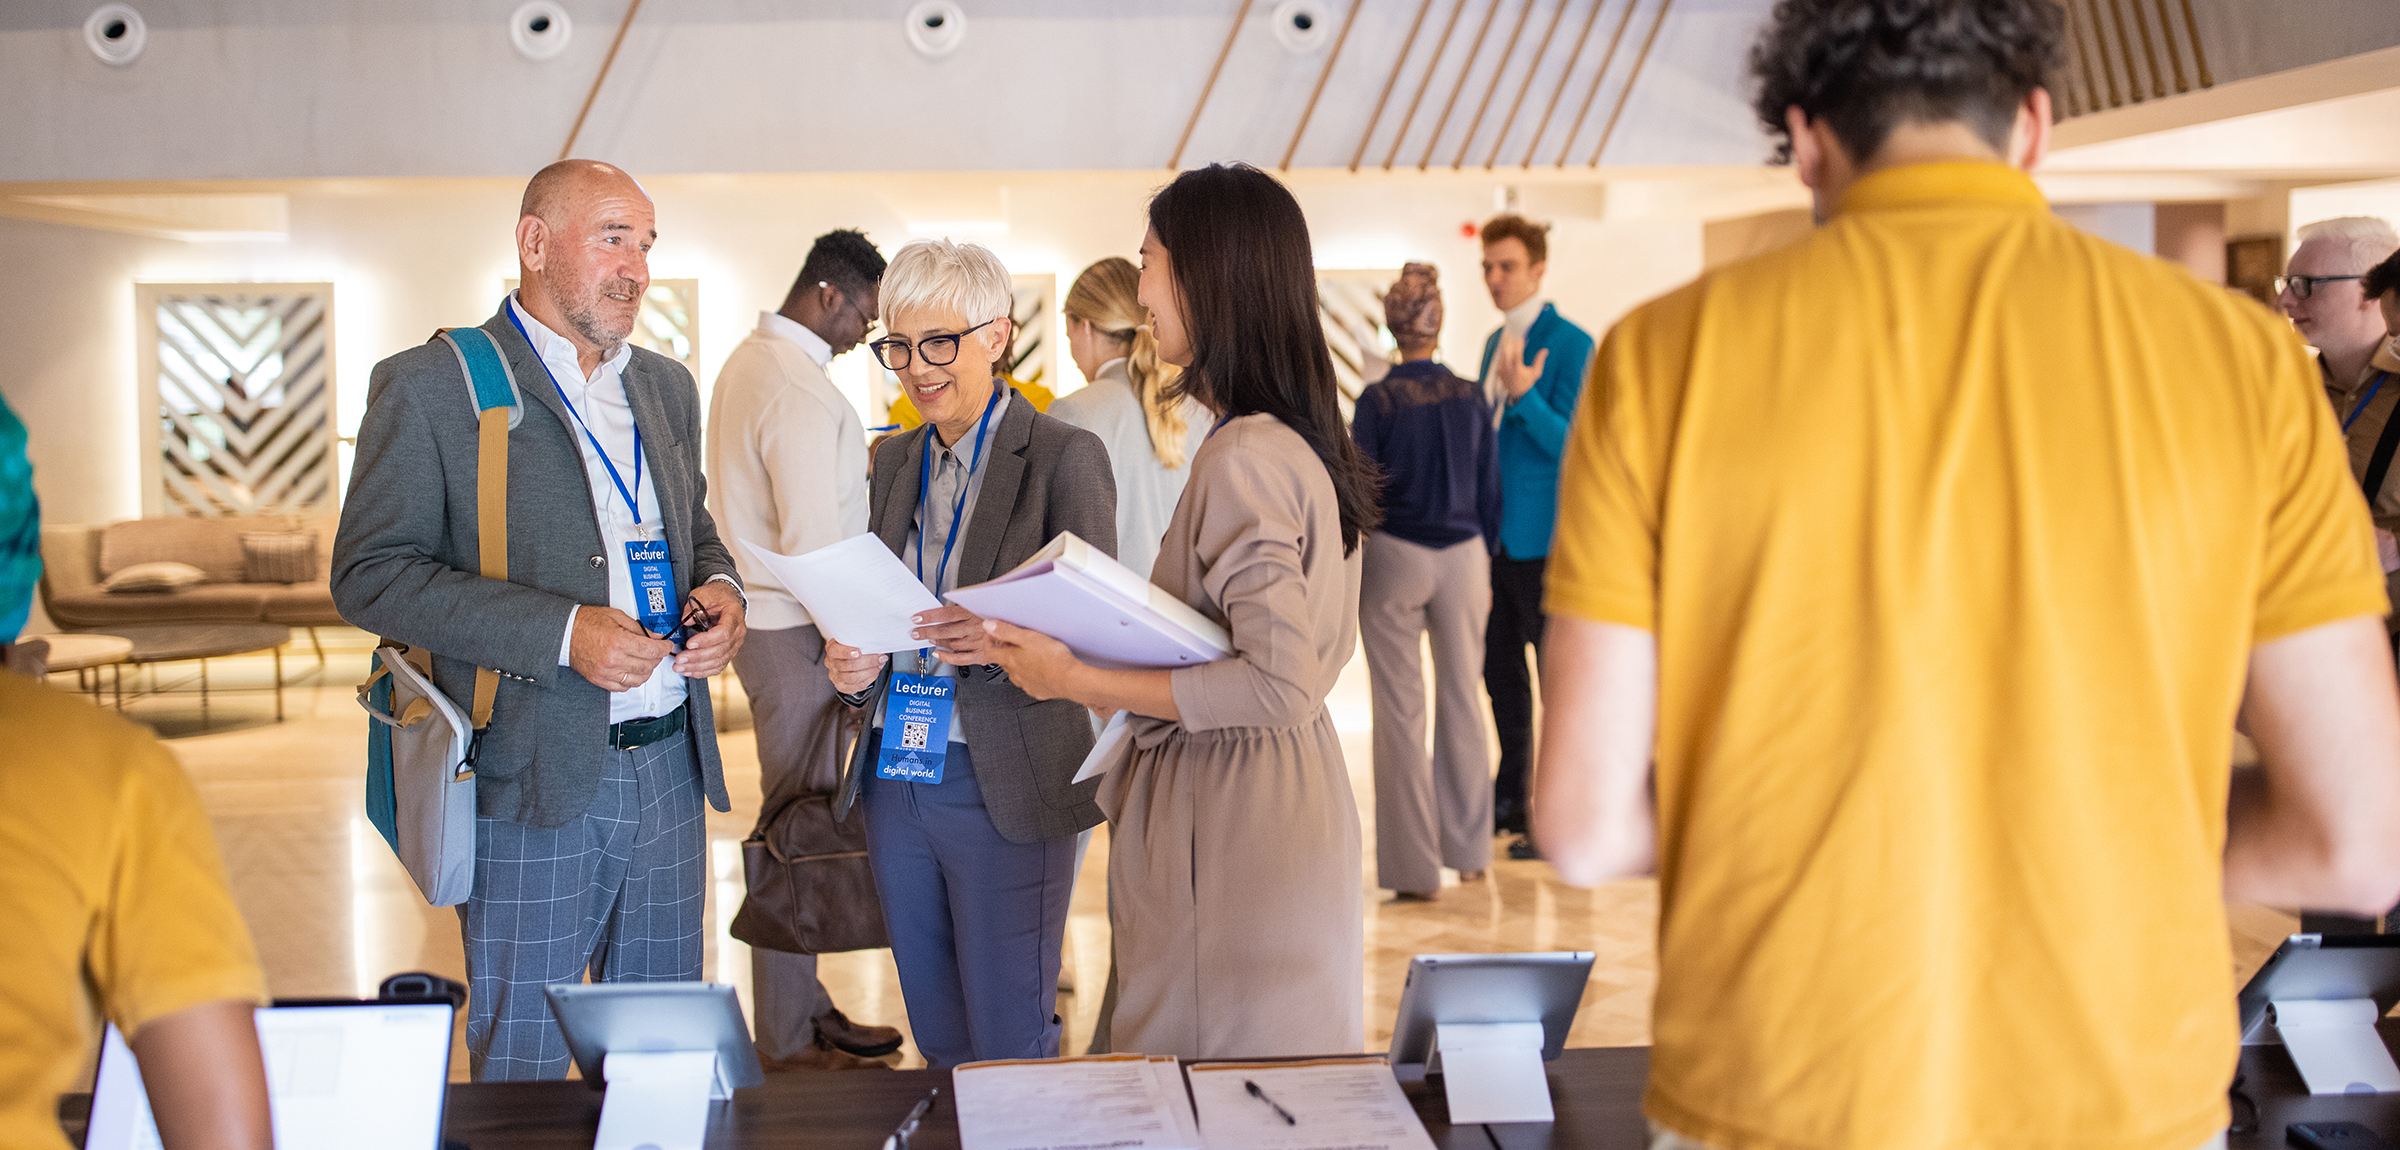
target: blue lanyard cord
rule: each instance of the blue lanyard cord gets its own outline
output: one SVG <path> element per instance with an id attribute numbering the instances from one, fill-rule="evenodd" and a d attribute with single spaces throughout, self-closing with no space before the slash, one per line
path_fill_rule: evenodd
<path id="1" fill-rule="evenodd" d="M 956 499 L 944 549 L 937 566 L 934 583 L 930 587 L 939 598 L 942 594 L 939 589 L 958 536 L 968 495 L 984 446 L 990 418 L 1001 397 L 1001 382 L 995 378 L 994 390 L 978 423 L 977 435 L 967 474 Z M 938 430 L 929 424 L 926 428 L 927 441 L 921 454 L 919 521 L 924 523 L 929 498 L 932 457 L 938 441 Z M 915 561 L 915 575 L 923 583 L 922 557 L 926 549 L 924 536 L 921 529 Z M 932 651 L 929 646 L 919 649 L 920 666 Z"/>
<path id="2" fill-rule="evenodd" d="M 641 517 L 638 500 L 643 468 L 641 436 L 637 420 L 634 424 L 634 482 L 629 490 L 611 459 L 560 384 L 547 363 L 536 348 L 536 360 L 541 363 L 546 376 L 550 378 L 562 402 L 594 448 L 620 494 L 626 501 L 638 529 Z M 531 347 L 531 337 L 516 314 L 513 304 L 509 309 L 510 320 Z"/>
<path id="3" fill-rule="evenodd" d="M 2377 379 L 2366 394 L 2355 406 L 2347 418 L 2342 422 L 2341 430 L 2346 434 L 2352 425 L 2359 419 L 2389 376 L 2389 372 L 2379 372 Z"/>

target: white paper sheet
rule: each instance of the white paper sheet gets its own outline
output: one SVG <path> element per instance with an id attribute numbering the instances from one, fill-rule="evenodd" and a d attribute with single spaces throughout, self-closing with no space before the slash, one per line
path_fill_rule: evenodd
<path id="1" fill-rule="evenodd" d="M 972 1063 L 959 1067 L 952 1078 L 963 1150 L 1063 1150 L 1101 1146 L 1116 1150 L 1201 1150 L 1197 1132 L 1182 1090 L 1176 1060 L 1127 1055 Z"/>
<path id="2" fill-rule="evenodd" d="M 1188 1075 L 1206 1150 L 1434 1150 L 1434 1144 L 1382 1058 L 1350 1058 L 1288 1063 L 1212 1063 L 1191 1065 Z M 1254 1082 L 1275 1106 L 1252 1095 L 1246 1084 Z M 1288 1124 L 1274 1106 L 1296 1119 Z"/>
<path id="3" fill-rule="evenodd" d="M 823 635 L 871 654 L 917 650 L 926 644 L 911 636 L 914 615 L 942 605 L 876 535 L 864 533 L 798 557 L 778 554 L 745 539 L 739 542 L 806 608 Z"/>
<path id="4" fill-rule="evenodd" d="M 1071 782 L 1081 783 L 1104 774 L 1121 764 L 1131 748 L 1130 737 L 1127 727 L 1128 711 L 1115 711 L 1097 736 L 1094 745 Z"/>

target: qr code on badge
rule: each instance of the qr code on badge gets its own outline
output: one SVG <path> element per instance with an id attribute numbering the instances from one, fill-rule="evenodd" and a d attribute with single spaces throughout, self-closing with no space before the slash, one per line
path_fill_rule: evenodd
<path id="1" fill-rule="evenodd" d="M 649 612 L 653 614 L 663 614 L 667 609 L 667 601 L 664 587 L 652 587 L 646 588 Z"/>
<path id="2" fill-rule="evenodd" d="M 904 721 L 900 745 L 903 749 L 918 750 L 927 749 L 930 730 L 930 726 L 927 722 Z"/>

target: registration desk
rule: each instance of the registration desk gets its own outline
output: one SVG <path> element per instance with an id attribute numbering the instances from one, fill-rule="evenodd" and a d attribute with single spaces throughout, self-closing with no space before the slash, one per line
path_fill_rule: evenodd
<path id="1" fill-rule="evenodd" d="M 918 1071 L 779 1074 L 713 1108 L 708 1146 L 755 1150 L 874 1150 L 926 1091 L 949 1080 L 946 1071 Z M 1647 1141 L 1639 1104 L 1647 1068 L 1647 1048 L 1570 1049 L 1548 1067 L 1557 1119 L 1552 1125 L 1451 1126 L 1440 1091 L 1412 1084 L 1406 1090 L 1437 1145 L 1445 1150 L 1639 1150 Z M 578 1082 L 456 1085 L 449 1090 L 448 1139 L 471 1150 L 589 1150 L 597 1129 L 602 1095 Z M 2400 1142 L 2400 1094 L 2310 1097 L 2283 1047 L 2246 1047 L 2240 1062 L 2246 1093 L 2257 1102 L 2261 1117 L 2255 1131 L 2230 1136 L 2231 1147 L 2283 1147 L 2285 1124 L 2347 1117 Z M 954 1150 L 959 1145 L 954 1110 L 945 1089 L 944 1100 L 926 1117 L 913 1141 L 913 1150 Z M 2382 1022 L 2387 1044 L 2400 1040 L 2400 1022 Z"/>

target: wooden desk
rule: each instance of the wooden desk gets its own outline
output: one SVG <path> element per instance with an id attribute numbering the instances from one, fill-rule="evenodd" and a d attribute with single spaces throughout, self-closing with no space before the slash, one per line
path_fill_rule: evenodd
<path id="1" fill-rule="evenodd" d="M 929 1089 L 942 1085 L 945 1095 L 920 1126 L 911 1150 L 956 1150 L 960 1146 L 947 1070 L 771 1074 L 764 1086 L 738 1091 L 733 1101 L 712 1106 L 709 1146 L 766 1150 L 874 1150 Z M 1647 1069 L 1646 1048 L 1570 1049 L 1549 1067 L 1558 1120 L 1554 1125 L 1515 1128 L 1499 1144 L 1500 1150 L 1538 1150 L 1546 1146 L 1640 1150 L 1647 1141 L 1638 1101 Z M 452 1084 L 445 1124 L 446 1138 L 470 1150 L 589 1150 L 597 1131 L 602 1095 L 579 1082 Z M 1451 1128 L 1440 1090 L 1411 1085 L 1406 1089 L 1438 1147 L 1447 1150 L 1494 1150 L 1495 1143 L 1482 1126 Z"/>
<path id="2" fill-rule="evenodd" d="M 944 1086 L 944 1098 L 922 1123 L 911 1150 L 957 1150 L 959 1142 L 946 1071 L 918 1071 L 779 1074 L 712 1109 L 709 1145 L 762 1150 L 873 1150 L 928 1089 Z M 1648 1140 L 1639 1102 L 1647 1072 L 1647 1048 L 1570 1049 L 1548 1067 L 1557 1118 L 1555 1124 L 1451 1127 L 1440 1089 L 1414 1085 L 1405 1088 L 1438 1148 L 1449 1150 L 1642 1150 Z M 452 1085 L 449 1094 L 446 1136 L 468 1150 L 588 1150 L 596 1134 L 602 1095 L 579 1082 Z M 2283 1047 L 2245 1047 L 2240 1064 L 2247 1090 L 2263 1111 L 2257 1131 L 2229 1136 L 2229 1148 L 2282 1148 L 2288 1122 L 2345 1118 L 2362 1122 L 2389 1139 L 2400 1140 L 2400 1094 L 2310 1097 Z M 2400 1039 L 2400 1021 L 2382 1023 L 2388 1045 Z"/>

